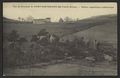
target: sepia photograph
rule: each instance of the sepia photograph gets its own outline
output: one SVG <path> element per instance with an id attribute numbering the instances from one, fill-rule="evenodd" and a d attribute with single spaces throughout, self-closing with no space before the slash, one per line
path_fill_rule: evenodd
<path id="1" fill-rule="evenodd" d="M 3 76 L 117 76 L 117 20 L 117 3 L 115 2 L 99 2 L 101 3 L 95 2 L 76 2 L 78 3 L 72 2 L 74 3 L 66 2 L 67 3 L 62 2 L 58 2 L 54 3 L 50 2 L 25 2 L 27 3 L 19 2 L 3 2 Z"/>

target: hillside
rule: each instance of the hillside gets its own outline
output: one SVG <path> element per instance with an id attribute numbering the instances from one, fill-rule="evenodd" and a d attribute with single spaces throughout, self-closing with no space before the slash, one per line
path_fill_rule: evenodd
<path id="1" fill-rule="evenodd" d="M 20 22 L 18 20 L 8 19 L 10 18 L 3 17 L 3 23 L 9 23 L 7 22 L 12 23 Z"/>
<path id="2" fill-rule="evenodd" d="M 61 37 L 69 35 L 77 32 L 82 31 L 84 30 L 84 33 L 86 29 L 89 33 L 90 31 L 91 30 L 87 30 L 88 29 L 96 26 L 102 26 L 104 27 L 104 25 L 109 25 L 109 22 L 112 27 L 115 23 L 116 26 L 116 15 L 105 15 L 103 16 L 99 16 L 93 17 L 86 19 L 80 20 L 76 22 L 71 24 L 72 23 L 68 24 L 70 23 L 58 23 L 42 24 L 38 24 L 22 23 L 10 23 L 8 20 L 8 23 L 4 23 L 4 31 L 5 33 L 9 33 L 10 31 L 14 29 L 18 31 L 19 33 L 20 31 L 20 34 L 24 36 L 28 36 L 28 37 L 38 32 L 42 29 L 45 28 L 43 29 L 47 29 L 48 32 L 56 34 Z M 112 22 L 113 24 L 111 24 Z M 101 28 L 103 27 L 99 27 Z M 97 33 L 97 30 L 96 31 Z"/>
<path id="3" fill-rule="evenodd" d="M 115 15 L 110 15 L 112 16 L 101 16 L 100 18 L 94 17 L 100 20 L 105 19 L 106 19 L 106 23 L 102 23 L 88 29 L 81 31 L 78 32 L 68 36 L 62 38 L 67 39 L 70 38 L 68 39 L 72 39 L 75 37 L 73 36 L 80 37 L 84 37 L 87 41 L 89 39 L 103 41 L 107 41 L 113 43 L 115 43 L 116 45 L 117 41 L 117 19 Z M 94 22 L 98 21 L 99 20 L 94 20 Z M 90 19 L 85 19 L 88 20 Z"/>

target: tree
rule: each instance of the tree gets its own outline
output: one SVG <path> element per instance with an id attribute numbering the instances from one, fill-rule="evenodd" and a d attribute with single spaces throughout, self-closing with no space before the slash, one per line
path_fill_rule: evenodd
<path id="1" fill-rule="evenodd" d="M 21 18 L 22 23 L 24 21 L 26 20 L 23 18 Z"/>
<path id="2" fill-rule="evenodd" d="M 64 18 L 65 22 L 68 22 L 73 21 L 71 18 L 67 17 Z"/>
<path id="3" fill-rule="evenodd" d="M 28 16 L 27 19 L 28 22 L 32 22 L 34 18 L 32 16 Z"/>
<path id="4" fill-rule="evenodd" d="M 18 17 L 18 20 L 21 21 L 21 17 Z"/>
<path id="5" fill-rule="evenodd" d="M 45 36 L 49 33 L 45 30 L 47 29 L 41 29 L 39 33 L 36 35 L 41 36 Z"/>
<path id="6" fill-rule="evenodd" d="M 77 18 L 76 21 L 79 21 L 79 18 Z"/>
<path id="7" fill-rule="evenodd" d="M 64 21 L 61 17 L 59 20 L 59 23 L 63 23 Z"/>
<path id="8" fill-rule="evenodd" d="M 37 35 L 32 35 L 31 42 L 37 42 L 38 38 L 37 39 Z"/>
<path id="9" fill-rule="evenodd" d="M 26 42 L 27 42 L 27 39 L 25 37 L 21 37 L 21 39 L 20 37 L 18 41 L 19 43 L 21 45 Z"/>
<path id="10" fill-rule="evenodd" d="M 56 44 L 58 42 L 60 38 L 56 35 L 54 33 L 53 35 L 55 38 L 54 42 L 55 41 Z"/>
<path id="11" fill-rule="evenodd" d="M 12 31 L 8 36 L 8 41 L 12 42 L 16 42 L 18 40 L 19 36 L 18 32 L 16 30 L 12 30 Z"/>

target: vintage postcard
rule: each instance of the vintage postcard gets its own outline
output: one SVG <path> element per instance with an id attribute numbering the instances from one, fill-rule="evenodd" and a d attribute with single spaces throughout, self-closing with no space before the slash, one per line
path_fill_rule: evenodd
<path id="1" fill-rule="evenodd" d="M 85 2 L 79 2 L 75 3 L 75 2 L 71 3 L 67 2 L 66 3 L 62 2 L 58 2 L 54 3 L 50 2 L 45 3 L 43 2 L 28 2 L 24 3 L 22 2 L 16 3 L 18 2 L 5 3 L 4 1 L 3 6 L 3 76 L 117 76 L 117 3 L 113 2 L 103 2 L 105 3 L 99 2 L 93 2 L 89 3 Z"/>

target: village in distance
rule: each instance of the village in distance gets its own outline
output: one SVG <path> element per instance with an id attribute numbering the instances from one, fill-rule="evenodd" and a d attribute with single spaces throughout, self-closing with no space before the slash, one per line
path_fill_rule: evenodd
<path id="1" fill-rule="evenodd" d="M 36 24 L 40 24 L 53 23 L 73 23 L 80 20 L 78 19 L 80 18 L 73 19 L 69 17 L 66 16 L 65 18 L 59 18 L 59 20 L 54 22 L 52 22 L 50 17 L 49 17 L 42 19 L 41 18 L 37 19 L 36 20 L 33 16 L 29 16 L 26 18 L 19 17 L 14 21 L 17 22 L 23 22 Z M 5 16 L 4 18 L 6 18 Z M 8 17 L 7 19 L 9 19 Z M 13 22 L 12 20 L 11 22 Z"/>

